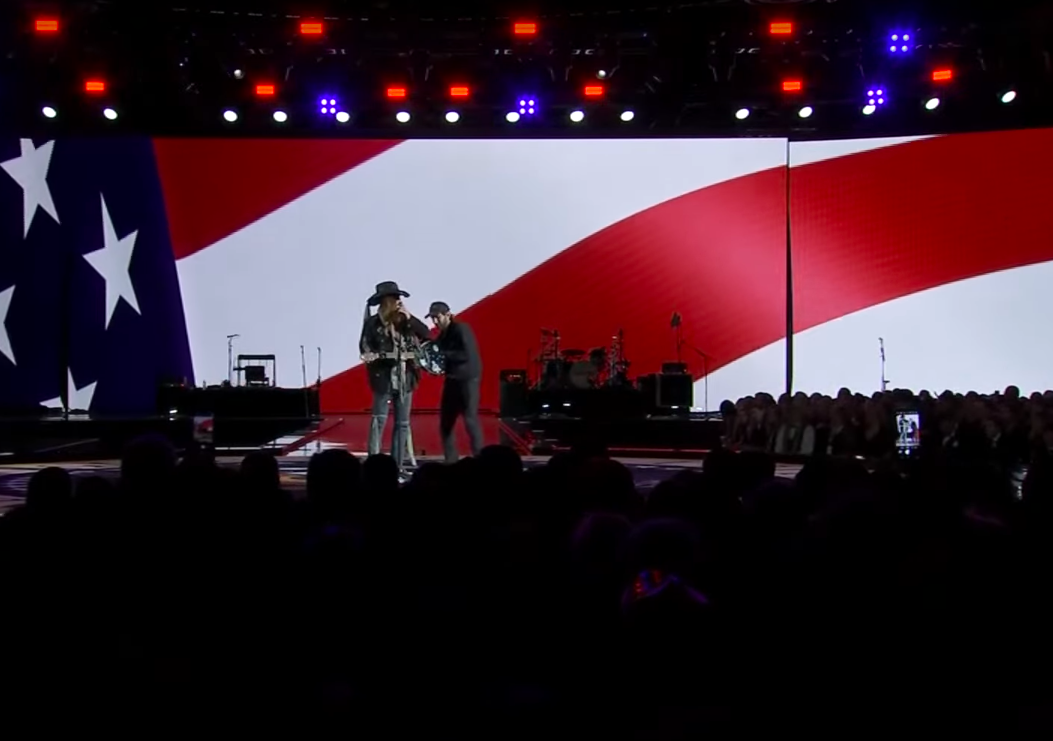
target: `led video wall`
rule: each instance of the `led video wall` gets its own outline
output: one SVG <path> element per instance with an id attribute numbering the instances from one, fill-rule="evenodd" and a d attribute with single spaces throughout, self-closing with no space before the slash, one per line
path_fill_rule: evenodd
<path id="1" fill-rule="evenodd" d="M 0 140 L 0 404 L 8 408 L 55 402 L 66 384 L 73 400 L 98 413 L 151 411 L 158 381 L 222 382 L 237 354 L 274 354 L 278 384 L 295 387 L 323 378 L 323 409 L 346 412 L 368 406 L 369 394 L 356 349 L 364 305 L 376 282 L 395 280 L 412 295 L 406 304 L 420 315 L 435 300 L 447 301 L 476 330 L 484 361 L 483 406 L 497 407 L 499 370 L 532 367 L 544 329 L 559 329 L 563 349 L 593 350 L 621 333 L 631 376 L 655 371 L 678 356 L 673 314 L 682 317 L 680 357 L 695 376 L 698 405 L 707 368 L 709 406 L 761 390 L 779 394 L 786 383 L 787 219 L 791 228 L 795 388 L 830 393 L 843 386 L 869 393 L 881 387 L 880 338 L 886 351 L 886 376 L 892 386 L 990 390 L 1015 382 L 1026 390 L 1045 389 L 1051 351 L 1040 341 L 1049 304 L 1050 214 L 1041 202 L 1053 154 L 1053 132 L 1035 131 L 911 139 L 794 143 L 781 139 L 689 140 L 242 140 L 122 139 Z M 437 406 L 439 383 L 430 378 L 417 395 L 416 407 Z"/>

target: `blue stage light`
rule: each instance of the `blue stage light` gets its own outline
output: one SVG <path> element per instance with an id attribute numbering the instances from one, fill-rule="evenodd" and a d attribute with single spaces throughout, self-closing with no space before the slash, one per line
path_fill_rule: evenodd
<path id="1" fill-rule="evenodd" d="M 886 89 L 882 86 L 873 86 L 867 89 L 867 105 L 877 108 L 884 106 L 888 98 Z"/>
<path id="2" fill-rule="evenodd" d="M 537 110 L 537 101 L 535 97 L 529 96 L 523 96 L 518 99 L 518 113 L 522 116 L 531 116 L 536 114 Z"/>
<path id="3" fill-rule="evenodd" d="M 912 37 L 910 33 L 901 33 L 897 32 L 890 35 L 889 39 L 890 43 L 889 50 L 892 53 L 908 53 L 912 48 L 909 43 Z"/>
<path id="4" fill-rule="evenodd" d="M 319 99 L 320 113 L 323 115 L 334 115 L 338 112 L 337 101 L 334 96 L 324 95 Z"/>

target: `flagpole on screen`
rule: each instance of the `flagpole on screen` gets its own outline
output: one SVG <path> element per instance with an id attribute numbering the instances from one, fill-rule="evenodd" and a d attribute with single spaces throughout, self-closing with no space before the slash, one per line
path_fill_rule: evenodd
<path id="1" fill-rule="evenodd" d="M 792 258 L 791 196 L 791 180 L 790 141 L 787 137 L 786 144 L 786 181 L 785 204 L 785 235 L 786 241 L 785 248 L 786 270 L 786 331 L 785 380 L 785 390 L 787 395 L 792 395 L 793 391 L 794 306 L 793 299 Z"/>
<path id="2" fill-rule="evenodd" d="M 309 391 L 307 381 L 306 372 L 305 345 L 300 345 L 301 353 L 302 385 L 305 408 L 305 417 L 309 419 L 311 415 L 310 414 Z"/>

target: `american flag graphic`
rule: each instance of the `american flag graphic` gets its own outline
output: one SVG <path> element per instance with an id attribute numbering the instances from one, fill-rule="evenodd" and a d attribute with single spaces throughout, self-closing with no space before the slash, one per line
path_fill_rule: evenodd
<path id="1" fill-rule="evenodd" d="M 38 140 L 22 138 L 0 142 L 0 232 L 0 407 L 26 409 L 42 404 L 59 408 L 66 394 L 70 409 L 105 414 L 145 414 L 154 412 L 159 382 L 194 378 L 179 287 L 151 140 L 131 138 Z"/>
<path id="2" fill-rule="evenodd" d="M 379 281 L 394 280 L 412 294 L 406 305 L 420 316 L 431 301 L 444 300 L 475 330 L 483 357 L 482 406 L 498 407 L 500 369 L 528 367 L 543 327 L 560 329 L 565 347 L 589 351 L 623 330 L 631 376 L 650 373 L 677 357 L 670 315 L 683 317 L 684 354 L 701 400 L 701 377 L 709 370 L 709 402 L 784 389 L 787 323 L 787 235 L 791 236 L 795 390 L 834 393 L 841 385 L 865 392 L 877 390 L 881 377 L 877 338 L 884 337 L 893 387 L 992 391 L 1014 382 L 1025 391 L 1052 387 L 1053 344 L 1040 341 L 1053 308 L 1053 211 L 1046 202 L 1053 164 L 1053 129 L 910 138 L 788 142 L 784 139 L 686 139 L 390 140 L 66 138 L 62 140 L 0 139 L 0 407 L 56 405 L 66 388 L 73 407 L 111 415 L 153 412 L 157 384 L 171 379 L 214 384 L 227 379 L 227 335 L 238 334 L 234 354 L 275 354 L 278 384 L 292 388 L 317 377 L 315 348 L 323 348 L 321 402 L 324 413 L 363 410 L 371 397 L 356 349 L 363 304 Z M 437 406 L 441 383 L 428 378 L 414 399 L 416 409 Z"/>

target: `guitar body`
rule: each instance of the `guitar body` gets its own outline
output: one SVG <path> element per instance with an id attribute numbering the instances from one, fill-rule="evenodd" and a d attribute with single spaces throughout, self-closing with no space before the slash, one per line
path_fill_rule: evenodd
<path id="1" fill-rule="evenodd" d="M 435 343 L 431 341 L 427 341 L 421 345 L 417 360 L 421 368 L 426 372 L 433 375 L 443 375 L 445 372 L 445 357 Z"/>

